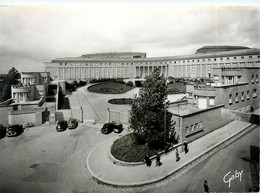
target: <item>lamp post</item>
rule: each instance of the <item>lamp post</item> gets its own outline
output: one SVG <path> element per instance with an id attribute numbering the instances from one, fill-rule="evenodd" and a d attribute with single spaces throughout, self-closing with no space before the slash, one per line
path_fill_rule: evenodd
<path id="1" fill-rule="evenodd" d="M 166 120 L 166 106 L 167 108 L 166 104 L 167 104 L 165 100 L 164 113 L 164 143 L 166 143 L 167 133 L 167 126 L 166 123 L 167 125 Z M 166 83 L 166 92 L 167 90 L 167 79 L 165 85 Z M 167 96 L 168 98 L 168 93 Z"/>

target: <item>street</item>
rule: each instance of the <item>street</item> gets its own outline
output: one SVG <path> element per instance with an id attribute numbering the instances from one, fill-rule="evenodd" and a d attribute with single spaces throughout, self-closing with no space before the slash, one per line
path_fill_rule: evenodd
<path id="1" fill-rule="evenodd" d="M 112 133 L 108 135 L 104 135 L 100 133 L 101 124 L 91 125 L 81 124 L 74 130 L 67 130 L 63 132 L 56 132 L 55 126 L 46 126 L 27 128 L 19 137 L 6 137 L 0 140 L 0 144 L 1 148 L 0 152 L 1 174 L 1 193 L 46 192 L 71 192 L 76 193 L 91 192 L 162 192 L 166 193 L 175 192 L 202 192 L 204 179 L 208 180 L 209 187 L 211 191 L 248 191 L 250 178 L 249 163 L 241 158 L 249 157 L 249 145 L 258 145 L 259 141 L 259 127 L 229 146 L 221 150 L 211 157 L 202 162 L 174 180 L 170 177 L 165 180 L 152 185 L 132 188 L 117 188 L 100 184 L 93 180 L 86 166 L 86 158 L 89 152 L 97 145 L 106 140 L 126 134 L 126 130 L 121 134 Z M 243 170 L 242 181 L 237 180 L 233 180 L 230 188 L 223 181 L 224 175 L 230 171 L 234 174 L 235 170 L 239 171 Z"/>

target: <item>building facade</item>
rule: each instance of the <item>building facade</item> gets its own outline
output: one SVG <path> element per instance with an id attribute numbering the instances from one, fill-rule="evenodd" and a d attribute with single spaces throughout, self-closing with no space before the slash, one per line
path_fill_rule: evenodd
<path id="1" fill-rule="evenodd" d="M 260 67 L 260 50 L 257 49 L 239 46 L 206 46 L 197 50 L 195 54 L 179 56 L 159 57 L 153 57 L 147 58 L 146 53 L 136 52 L 106 53 L 81 55 L 81 57 L 61 58 L 54 59 L 50 62 L 44 62 L 45 67 L 45 71 L 50 72 L 50 76 L 55 80 L 83 80 L 103 78 L 126 78 L 130 79 L 139 78 L 143 78 L 148 75 L 151 74 L 154 68 L 159 68 L 166 77 L 170 76 L 177 77 L 189 77 L 196 78 L 202 77 L 213 78 L 213 68 L 234 67 Z"/>
<path id="2" fill-rule="evenodd" d="M 216 68 L 213 73 L 214 79 L 214 83 L 207 85 L 194 86 L 194 101 L 198 108 L 203 109 L 217 105 L 224 104 L 225 108 L 235 110 L 245 111 L 243 112 L 249 111 L 253 108 L 255 109 L 259 108 L 259 87 L 260 89 L 259 79 L 260 67 L 238 67 L 234 68 L 228 67 L 230 68 Z"/>
<path id="3" fill-rule="evenodd" d="M 50 83 L 50 73 L 48 72 L 21 72 L 21 84 L 16 85 L 12 85 L 11 89 L 12 97 L 16 103 L 23 102 L 38 100 L 43 97 L 44 97 L 47 91 L 49 83 Z"/>

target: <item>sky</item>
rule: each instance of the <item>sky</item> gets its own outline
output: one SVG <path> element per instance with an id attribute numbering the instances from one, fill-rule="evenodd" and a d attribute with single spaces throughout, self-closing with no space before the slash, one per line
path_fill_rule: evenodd
<path id="1" fill-rule="evenodd" d="M 260 48 L 260 7 L 255 5 L 254 6 L 200 5 L 186 5 L 166 3 L 162 4 L 154 3 L 146 3 L 96 3 L 77 5 L 38 5 L 30 6 L 22 5 L 16 6 L 12 5 L 0 6 L 0 73 L 7 73 L 11 67 L 17 68 L 20 72 L 31 71 L 43 71 L 43 62 L 48 62 L 55 58 L 70 57 L 77 57 L 88 53 L 111 52 L 146 52 L 148 57 L 186 55 L 195 53 L 198 48 L 209 45 L 238 45 L 256 48 Z"/>

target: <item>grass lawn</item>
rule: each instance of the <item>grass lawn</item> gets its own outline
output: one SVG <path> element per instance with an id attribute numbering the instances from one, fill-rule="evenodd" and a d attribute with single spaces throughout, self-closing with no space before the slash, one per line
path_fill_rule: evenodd
<path id="1" fill-rule="evenodd" d="M 113 82 L 104 82 L 88 87 L 88 91 L 97 93 L 112 94 L 117 94 L 124 93 L 132 89 L 133 88 L 129 86 L 124 84 Z"/>
<path id="2" fill-rule="evenodd" d="M 167 85 L 168 89 L 168 94 L 173 94 L 184 93 L 185 91 L 185 84 L 183 83 L 171 83 Z"/>
<path id="3" fill-rule="evenodd" d="M 129 98 L 118 98 L 116 99 L 112 99 L 108 100 L 108 103 L 113 104 L 131 104 L 129 103 L 133 100 Z"/>
<path id="4" fill-rule="evenodd" d="M 135 144 L 133 133 L 130 133 L 120 138 L 115 141 L 111 148 L 111 154 L 117 159 L 122 161 L 131 162 L 140 162 L 144 161 L 144 157 L 146 153 L 150 156 L 156 155 L 157 151 L 153 149 L 149 150 L 149 146 L 148 148 L 145 144 L 143 145 Z"/>

